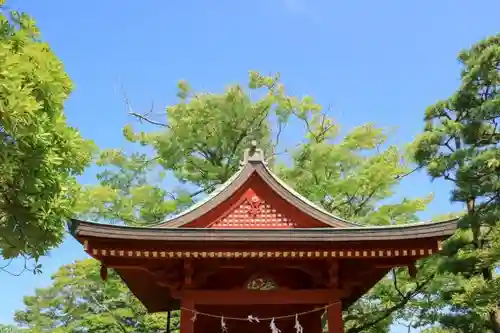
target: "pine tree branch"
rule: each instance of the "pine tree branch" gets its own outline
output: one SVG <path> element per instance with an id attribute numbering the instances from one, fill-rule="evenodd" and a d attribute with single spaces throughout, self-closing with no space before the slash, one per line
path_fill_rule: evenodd
<path id="1" fill-rule="evenodd" d="M 379 313 L 377 318 L 363 322 L 363 324 L 352 328 L 347 330 L 346 333 L 360 333 L 369 328 L 388 318 L 395 312 L 404 308 L 411 299 L 421 292 L 428 283 L 434 278 L 435 274 L 433 274 L 421 283 L 417 283 L 415 288 L 411 291 L 407 292 L 401 299 L 398 303 L 382 311 L 377 312 Z"/>
<path id="2" fill-rule="evenodd" d="M 405 297 L 405 296 L 399 288 L 397 278 L 397 274 L 395 270 L 396 269 L 392 269 L 393 281 L 394 287 L 398 294 L 403 298 Z"/>

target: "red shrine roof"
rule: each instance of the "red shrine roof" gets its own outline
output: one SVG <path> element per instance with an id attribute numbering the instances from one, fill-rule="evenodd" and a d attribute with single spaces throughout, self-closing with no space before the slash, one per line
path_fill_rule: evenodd
<path id="1" fill-rule="evenodd" d="M 181 279 L 186 269 L 183 265 L 194 259 L 201 275 L 228 258 L 234 265 L 246 263 L 248 259 L 270 266 L 283 267 L 292 261 L 308 262 L 316 259 L 314 266 L 319 269 L 332 260 L 339 262 L 340 284 L 357 284 L 343 300 L 343 307 L 349 306 L 387 273 L 391 267 L 408 265 L 419 259 L 439 251 L 439 242 L 451 236 L 457 228 L 457 220 L 432 223 L 418 223 L 394 226 L 363 226 L 335 216 L 300 195 L 272 173 L 266 165 L 262 151 L 254 147 L 246 151 L 241 169 L 211 194 L 185 211 L 159 224 L 149 227 L 133 227 L 72 220 L 70 227 L 72 235 L 84 245 L 85 251 L 105 266 L 114 268 L 133 292 L 151 312 L 179 309 L 178 301 L 170 292 L 176 288 L 164 283 Z"/>
<path id="2" fill-rule="evenodd" d="M 433 223 L 417 223 L 409 225 L 365 227 L 353 222 L 349 222 L 326 211 L 299 194 L 272 173 L 266 165 L 262 150 L 254 147 L 246 151 L 240 170 L 208 196 L 185 211 L 159 224 L 149 227 L 133 227 L 102 224 L 72 220 L 71 229 L 76 238 L 89 237 L 112 239 L 133 239 L 167 241 L 243 241 L 247 240 L 264 241 L 322 242 L 392 240 L 431 238 L 445 238 L 453 234 L 457 227 L 456 220 Z"/>
<path id="3" fill-rule="evenodd" d="M 265 162 L 262 150 L 255 148 L 246 151 L 241 169 L 206 198 L 180 214 L 156 226 L 161 228 L 180 227 L 238 228 L 263 228 L 267 229 L 309 227 L 351 227 L 359 225 L 331 214 L 297 193 L 269 170 Z M 227 212 L 206 224 L 195 221 L 235 196 L 239 199 L 229 206 Z M 312 218 L 316 222 L 305 226 L 302 221 L 294 221 L 287 211 L 291 205 L 308 218 Z"/>

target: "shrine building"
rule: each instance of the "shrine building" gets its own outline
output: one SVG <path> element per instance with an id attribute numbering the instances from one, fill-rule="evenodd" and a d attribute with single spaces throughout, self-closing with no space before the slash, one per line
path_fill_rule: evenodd
<path id="1" fill-rule="evenodd" d="M 434 223 L 417 223 L 393 226 L 363 226 L 334 216 L 298 194 L 270 171 L 265 162 L 262 150 L 254 146 L 245 152 L 244 160 L 239 171 L 206 198 L 180 214 L 152 227 L 133 227 L 71 220 L 71 232 L 89 255 L 102 263 L 101 275 L 105 279 L 107 267 L 114 269 L 149 312 L 181 310 L 180 333 L 225 332 L 229 333 L 284 332 L 322 333 L 322 319 L 327 319 L 328 333 L 344 333 L 342 312 L 362 296 L 394 267 L 408 267 L 411 275 L 415 274 L 415 261 L 440 251 L 440 243 L 455 232 L 457 225 L 456 220 Z"/>

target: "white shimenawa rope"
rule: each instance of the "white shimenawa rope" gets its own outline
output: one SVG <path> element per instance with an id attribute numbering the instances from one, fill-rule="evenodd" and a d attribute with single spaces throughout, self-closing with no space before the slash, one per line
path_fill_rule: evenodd
<path id="1" fill-rule="evenodd" d="M 208 317 L 221 319 L 221 327 L 222 323 L 226 324 L 225 320 L 236 321 L 241 321 L 254 322 L 280 320 L 293 318 L 297 319 L 299 315 L 300 316 L 320 311 L 326 312 L 329 307 L 339 304 L 341 302 L 335 302 L 325 306 L 298 313 L 287 315 L 280 316 L 259 318 L 252 315 L 248 315 L 247 317 L 236 317 L 222 316 L 214 314 L 201 312 L 196 310 L 183 307 L 179 308 L 182 310 L 187 311 L 192 313 L 195 321 L 198 316 L 204 316 Z"/>
<path id="2" fill-rule="evenodd" d="M 221 319 L 221 330 L 223 333 L 227 333 L 228 331 L 227 326 L 224 320 L 224 316 L 222 316 Z"/>
<path id="3" fill-rule="evenodd" d="M 294 328 L 296 333 L 303 333 L 304 331 L 303 327 L 300 323 L 298 317 L 302 315 L 308 314 L 320 311 L 323 311 L 322 318 L 326 313 L 328 308 L 333 305 L 340 303 L 336 302 L 323 307 L 317 308 L 310 310 L 294 314 L 274 317 L 264 318 L 259 318 L 250 314 L 246 317 L 228 317 L 220 316 L 213 314 L 200 312 L 192 309 L 181 307 L 181 310 L 187 311 L 193 313 L 191 319 L 192 323 L 196 321 L 198 315 L 210 317 L 215 318 L 220 318 L 221 333 L 228 333 L 228 328 L 225 319 L 229 320 L 242 321 L 246 321 L 250 323 L 259 323 L 262 321 L 270 321 L 269 327 L 272 333 L 280 333 L 282 332 L 277 326 L 275 322 L 276 320 L 280 320 L 292 318 L 295 318 L 295 323 Z"/>
<path id="4" fill-rule="evenodd" d="M 294 328 L 296 329 L 296 333 L 303 333 L 303 328 L 299 322 L 298 319 L 298 315 L 296 315 L 295 318 L 295 324 Z"/>
<path id="5" fill-rule="evenodd" d="M 277 328 L 276 324 L 275 323 L 275 319 L 273 318 L 270 323 L 269 327 L 270 327 L 272 333 L 281 333 L 281 330 Z"/>

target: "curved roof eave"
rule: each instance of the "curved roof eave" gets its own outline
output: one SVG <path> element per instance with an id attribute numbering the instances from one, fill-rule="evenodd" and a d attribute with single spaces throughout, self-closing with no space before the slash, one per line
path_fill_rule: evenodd
<path id="1" fill-rule="evenodd" d="M 457 218 L 448 221 L 436 222 L 425 222 L 402 225 L 331 228 L 265 229 L 233 229 L 199 228 L 161 228 L 121 226 L 90 222 L 76 220 L 72 220 L 71 231 L 74 237 L 80 240 L 84 238 L 161 241 L 193 241 L 216 242 L 251 241 L 273 242 L 277 241 L 290 242 L 308 242 L 312 241 L 327 242 L 372 241 L 381 241 L 411 239 L 436 238 L 443 239 L 453 235 L 457 228 Z"/>
<path id="2" fill-rule="evenodd" d="M 170 218 L 165 221 L 153 226 L 160 228 L 176 228 L 181 227 L 195 220 L 213 209 L 218 205 L 228 199 L 255 173 L 283 199 L 307 215 L 331 227 L 346 227 L 361 226 L 360 224 L 348 221 L 332 214 L 328 212 L 299 194 L 273 173 L 266 166 L 263 161 L 248 161 L 243 167 L 224 183 L 202 200 L 179 214 Z"/>
<path id="3" fill-rule="evenodd" d="M 165 228 L 176 228 L 184 225 L 194 220 L 216 207 L 220 203 L 229 198 L 233 192 L 240 188 L 252 174 L 253 170 L 248 164 L 241 168 L 224 183 L 219 186 L 213 191 L 206 196 L 206 197 L 175 216 L 171 217 L 160 223 L 150 227 Z"/>
<path id="4" fill-rule="evenodd" d="M 310 208 L 316 211 L 321 214 L 325 217 L 330 218 L 333 220 L 338 221 L 343 223 L 347 226 L 362 226 L 361 224 L 346 220 L 327 211 L 318 205 L 309 200 L 297 192 L 290 186 L 273 173 L 265 164 L 261 164 L 264 171 L 277 183 L 293 196 L 295 198 L 301 201 Z"/>

